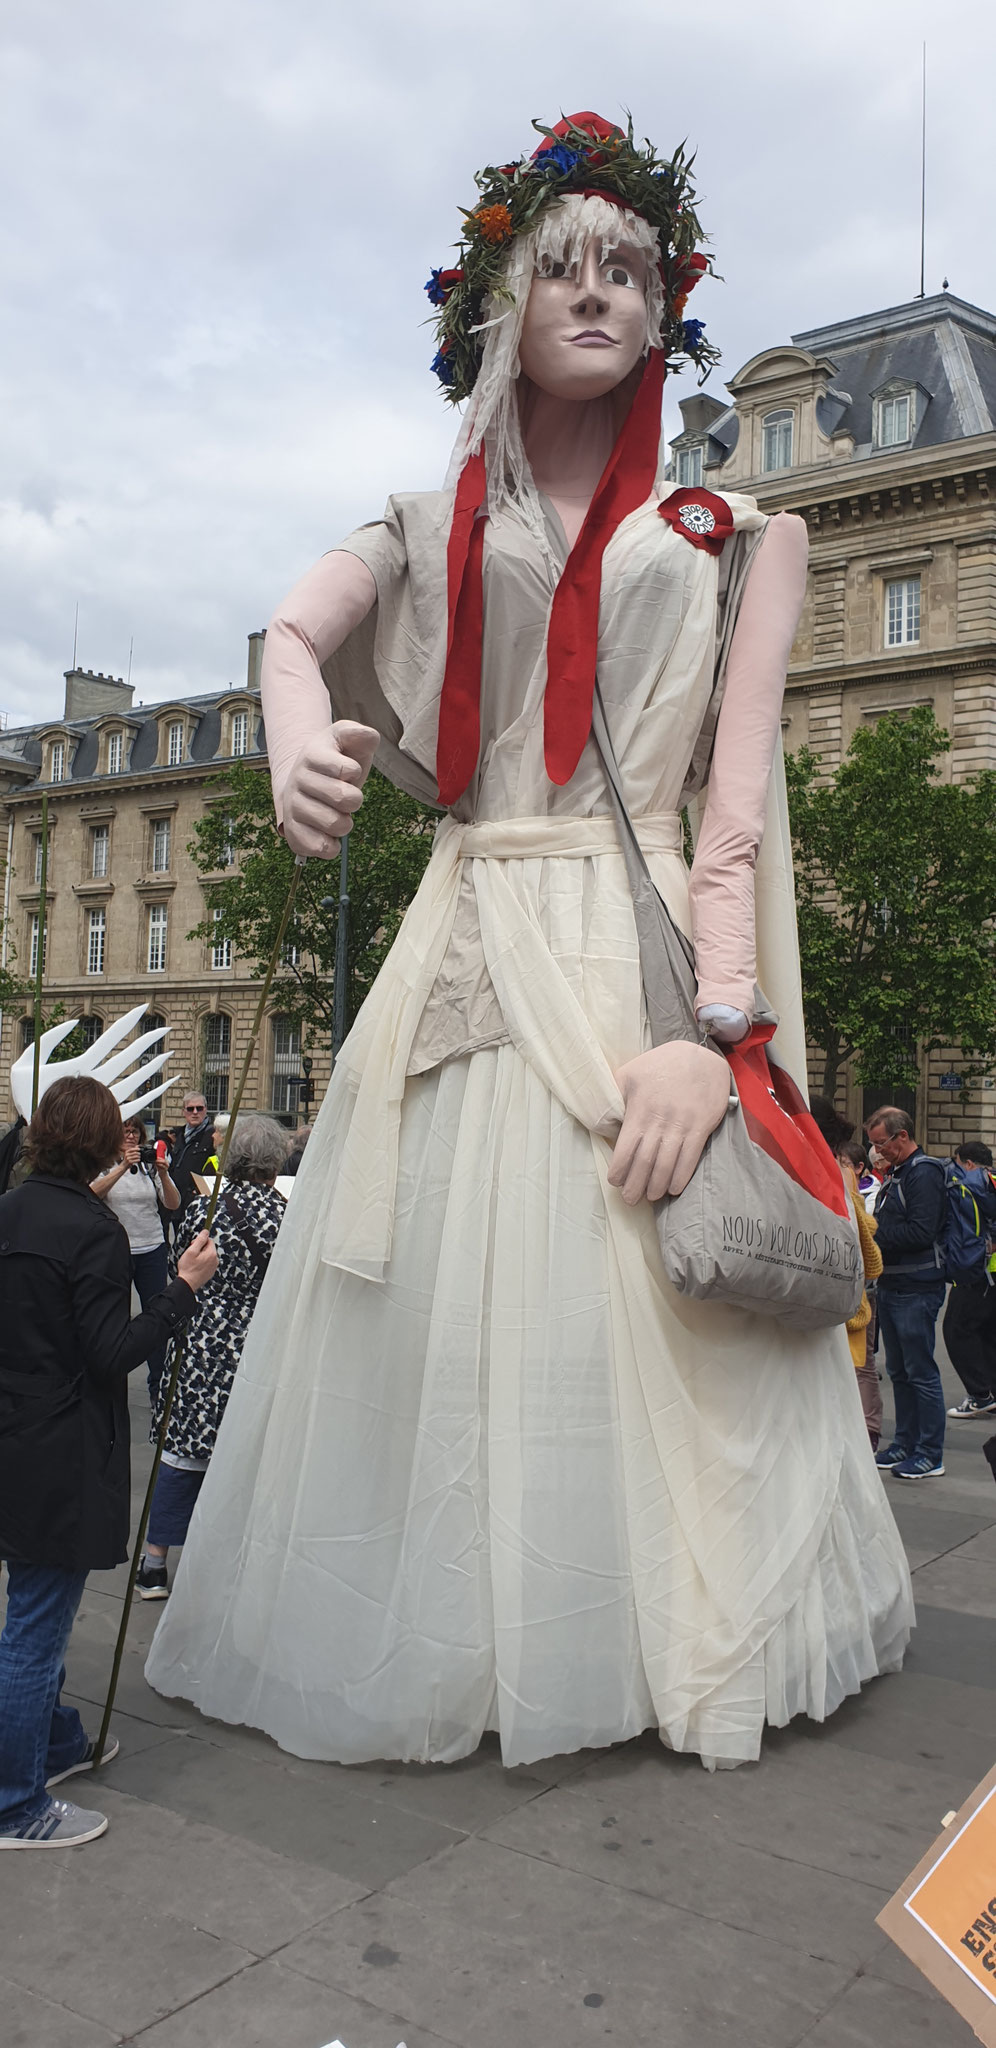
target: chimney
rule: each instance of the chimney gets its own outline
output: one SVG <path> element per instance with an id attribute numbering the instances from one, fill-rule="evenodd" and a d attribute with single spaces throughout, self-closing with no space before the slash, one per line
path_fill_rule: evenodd
<path id="1" fill-rule="evenodd" d="M 65 700 L 64 717 L 68 720 L 88 718 L 109 712 L 118 712 L 123 715 L 131 709 L 133 701 L 133 685 L 98 672 L 75 669 L 65 673 Z"/>
<path id="2" fill-rule="evenodd" d="M 683 423 L 682 432 L 687 433 L 700 433 L 708 430 L 712 423 L 730 408 L 706 392 L 698 392 L 678 401 Z"/>
<path id="3" fill-rule="evenodd" d="M 247 687 L 250 692 L 258 694 L 260 690 L 261 669 L 265 636 L 265 631 L 255 631 L 248 634 L 248 658 Z"/>

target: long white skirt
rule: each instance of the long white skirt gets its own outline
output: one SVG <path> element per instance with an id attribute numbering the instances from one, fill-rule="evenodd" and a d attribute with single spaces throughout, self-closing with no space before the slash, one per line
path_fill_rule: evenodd
<path id="1" fill-rule="evenodd" d="M 571 1118 L 512 1047 L 468 1054 L 407 1085 L 402 1116 L 393 1257 L 381 1285 L 321 1262 L 322 1229 L 349 1099 L 330 1096 L 309 1149 L 261 1298 L 172 1594 L 147 1661 L 149 1683 L 224 1720 L 261 1727 L 293 1754 L 350 1763 L 386 1757 L 449 1761 L 474 1751 L 484 1730 L 498 1729 L 507 1766 L 622 1739 L 655 1724 L 668 1744 L 721 1763 L 756 1758 L 764 1722 L 827 1714 L 875 1673 L 899 1664 L 913 1616 L 906 1561 L 869 1447 L 845 1333 L 798 1335 L 771 1321 L 677 1298 L 662 1278 L 650 1206 L 629 1210 L 605 1179 L 610 1147 Z"/>

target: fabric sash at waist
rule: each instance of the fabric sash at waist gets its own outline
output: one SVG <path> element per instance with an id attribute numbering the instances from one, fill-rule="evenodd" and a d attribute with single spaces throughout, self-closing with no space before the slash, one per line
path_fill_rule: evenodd
<path id="1" fill-rule="evenodd" d="M 617 824 L 612 816 L 573 817 L 546 816 L 460 825 L 454 822 L 454 849 L 457 859 L 507 860 L 541 858 L 583 858 L 606 853 L 621 853 Z M 677 813 L 655 813 L 633 820 L 645 854 L 679 852 L 682 844 L 680 819 Z"/>
<path id="2" fill-rule="evenodd" d="M 483 956 L 511 1042 L 573 1118 L 593 1133 L 606 1137 L 617 1132 L 624 1109 L 618 1084 L 577 996 L 545 940 L 515 863 L 560 858 L 622 858 L 613 818 L 546 817 L 463 824 L 449 814 L 437 827 L 431 859 L 390 953 L 340 1053 L 320 1118 L 348 1115 L 327 1210 L 322 1258 L 367 1280 L 383 1281 L 391 1255 L 401 1114 L 411 1050 L 420 1018 L 447 951 L 466 861 L 471 867 Z M 681 827 L 677 814 L 660 812 L 634 821 L 645 853 L 680 857 Z"/>

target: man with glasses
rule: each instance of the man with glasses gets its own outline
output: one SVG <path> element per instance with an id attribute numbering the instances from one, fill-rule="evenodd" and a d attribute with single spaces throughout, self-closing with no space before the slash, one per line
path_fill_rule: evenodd
<path id="1" fill-rule="evenodd" d="M 214 1149 L 213 1121 L 202 1092 L 192 1091 L 184 1098 L 183 1111 L 185 1128 L 173 1149 L 170 1166 L 170 1175 L 180 1194 L 180 1210 L 176 1220 L 177 1226 L 198 1193 L 193 1183 L 194 1174 L 203 1175 L 206 1163 Z"/>

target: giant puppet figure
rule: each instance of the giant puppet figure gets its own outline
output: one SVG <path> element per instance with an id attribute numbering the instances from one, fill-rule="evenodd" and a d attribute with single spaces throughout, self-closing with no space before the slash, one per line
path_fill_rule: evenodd
<path id="1" fill-rule="evenodd" d="M 270 624 L 262 685 L 275 800 L 288 843 L 303 856 L 333 856 L 356 811 L 369 765 L 445 809 L 424 881 L 339 1060 L 266 1281 L 185 1555 L 147 1667 L 152 1684 L 311 1758 L 454 1760 L 497 1729 L 506 1765 L 629 1737 L 648 1727 L 712 1765 L 757 1757 L 764 1722 L 825 1715 L 875 1673 L 900 1663 L 913 1616 L 905 1560 L 869 1449 L 844 1329 L 810 1334 L 673 1293 L 663 1276 L 651 1202 L 684 1186 L 729 1101 L 728 1066 L 707 1041 L 746 1032 L 755 990 L 755 865 L 760 980 L 781 1016 L 780 1057 L 804 1082 L 802 1017 L 779 740 L 780 701 L 805 583 L 805 528 L 738 495 L 670 488 L 660 466 L 661 387 L 677 356 L 713 359 L 684 299 L 704 267 L 687 169 L 587 113 L 547 131 L 536 155 L 481 174 L 458 263 L 429 282 L 441 316 L 437 374 L 467 407 L 446 489 L 398 498 L 304 577 Z M 703 1041 L 650 1048 L 630 892 L 591 729 L 595 669 L 628 799 L 657 887 L 694 942 Z M 678 813 L 705 791 L 690 878 Z"/>

